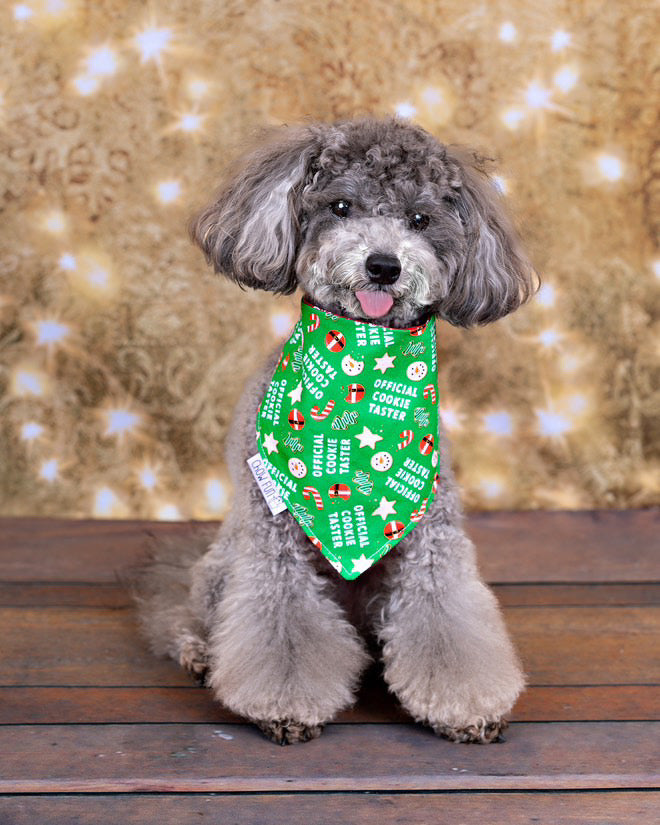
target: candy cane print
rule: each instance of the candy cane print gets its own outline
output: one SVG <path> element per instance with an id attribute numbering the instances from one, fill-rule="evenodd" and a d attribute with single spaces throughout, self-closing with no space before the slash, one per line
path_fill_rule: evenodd
<path id="1" fill-rule="evenodd" d="M 428 399 L 430 395 L 432 404 L 435 404 L 437 399 L 436 390 L 435 386 L 433 384 L 429 384 L 425 386 L 423 393 L 423 398 Z"/>
<path id="2" fill-rule="evenodd" d="M 306 486 L 303 490 L 303 495 L 304 499 L 308 500 L 313 497 L 317 508 L 317 510 L 323 510 L 324 508 L 323 502 L 320 494 L 316 488 L 312 486 Z"/>
<path id="3" fill-rule="evenodd" d="M 402 440 L 398 443 L 397 448 L 399 450 L 403 449 L 411 444 L 414 438 L 414 434 L 412 430 L 405 430 L 400 433 L 400 437 Z"/>
<path id="4" fill-rule="evenodd" d="M 310 323 L 307 327 L 307 332 L 312 332 L 318 329 L 320 325 L 320 319 L 318 315 L 314 313 L 310 313 Z"/>
<path id="5" fill-rule="evenodd" d="M 410 516 L 411 521 L 416 522 L 420 521 L 425 514 L 428 501 L 428 498 L 425 498 L 422 503 L 418 510 L 413 511 Z"/>
<path id="6" fill-rule="evenodd" d="M 334 408 L 335 404 L 334 400 L 330 400 L 321 412 L 317 404 L 311 408 L 310 414 L 312 418 L 316 421 L 321 421 L 327 418 L 330 414 Z"/>
<path id="7" fill-rule="evenodd" d="M 281 363 L 282 371 L 285 371 L 289 363 L 290 359 L 290 355 L 288 353 L 284 358 Z"/>

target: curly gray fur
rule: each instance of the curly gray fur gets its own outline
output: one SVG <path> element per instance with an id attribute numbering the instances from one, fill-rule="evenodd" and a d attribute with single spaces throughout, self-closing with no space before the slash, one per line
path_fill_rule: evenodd
<path id="1" fill-rule="evenodd" d="M 275 357 L 246 390 L 235 419 L 227 454 L 235 488 L 235 506 L 207 551 L 182 569 L 178 588 L 166 588 L 157 565 L 145 574 L 149 597 L 142 600 L 143 625 L 154 650 L 171 656 L 195 672 L 208 664 L 207 683 L 219 701 L 257 723 L 275 742 L 303 742 L 320 734 L 323 724 L 352 702 L 359 677 L 370 658 L 365 641 L 371 635 L 381 644 L 385 679 L 412 716 L 452 740 L 488 742 L 496 738 L 525 681 L 493 595 L 479 578 L 473 546 L 462 529 L 462 514 L 444 432 L 439 431 L 441 480 L 436 497 L 425 518 L 389 555 L 355 581 L 347 582 L 337 576 L 287 511 L 272 517 L 247 468 L 246 459 L 256 452 L 255 414 L 274 369 Z M 496 191 L 470 152 L 441 144 L 421 129 L 401 120 L 362 120 L 329 125 L 317 124 L 285 130 L 245 157 L 214 201 L 191 225 L 192 235 L 216 270 L 246 286 L 287 293 L 300 286 L 312 303 L 331 311 L 392 326 L 411 326 L 436 314 L 462 327 L 492 321 L 512 311 L 533 292 L 533 273 Z M 398 257 L 402 274 L 392 284 L 374 284 L 364 264 L 368 255 L 375 252 Z M 370 318 L 356 292 L 378 290 L 391 295 L 392 307 L 383 317 Z M 349 214 L 337 216 L 329 207 L 340 200 L 350 204 Z M 416 212 L 429 218 L 420 230 L 410 220 Z"/>
<path id="2" fill-rule="evenodd" d="M 521 247 L 497 189 L 483 172 L 479 157 L 463 148 L 444 146 L 423 130 L 400 120 L 357 120 L 333 125 L 313 125 L 290 129 L 275 135 L 245 157 L 214 201 L 191 223 L 191 234 L 216 269 L 244 285 L 289 294 L 299 285 L 311 298 L 318 296 L 325 308 L 356 318 L 365 318 L 355 298 L 356 290 L 372 288 L 363 266 L 355 265 L 367 232 L 373 251 L 386 251 L 402 244 L 424 259 L 422 270 L 427 289 L 420 289 L 417 301 L 411 296 L 405 279 L 390 290 L 395 298 L 393 309 L 378 322 L 391 326 L 406 326 L 437 315 L 456 325 L 467 326 L 493 321 L 517 308 L 534 290 L 534 273 Z M 351 216 L 344 220 L 333 215 L 327 207 L 341 198 L 351 202 Z M 429 227 L 420 233 L 409 228 L 407 218 L 416 211 L 429 216 Z M 394 229 L 398 241 L 387 240 Z"/>

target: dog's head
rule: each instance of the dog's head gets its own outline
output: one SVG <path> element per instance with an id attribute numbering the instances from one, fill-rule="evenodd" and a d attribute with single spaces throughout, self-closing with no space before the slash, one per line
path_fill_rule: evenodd
<path id="1" fill-rule="evenodd" d="M 533 292 L 533 274 L 493 183 L 480 171 L 475 157 L 465 150 L 444 146 L 419 127 L 397 119 L 367 120 L 287 129 L 245 157 L 216 200 L 195 219 L 190 232 L 214 267 L 242 285 L 291 294 L 299 284 L 312 304 L 348 317 L 399 327 L 415 325 L 435 314 L 459 326 L 488 323 L 516 309 Z"/>

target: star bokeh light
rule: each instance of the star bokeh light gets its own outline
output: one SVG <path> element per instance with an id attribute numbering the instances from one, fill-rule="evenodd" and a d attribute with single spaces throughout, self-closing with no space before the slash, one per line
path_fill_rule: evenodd
<path id="1" fill-rule="evenodd" d="M 0 257 L 0 514 L 112 518 L 215 519 L 225 516 L 233 495 L 224 453 L 233 409 L 249 376 L 288 333 L 297 317 L 299 298 L 244 291 L 211 273 L 187 239 L 186 220 L 212 197 L 224 169 L 264 125 L 338 119 L 365 112 L 411 119 L 447 143 L 468 144 L 490 159 L 496 195 L 509 204 L 543 284 L 528 306 L 493 326 L 469 331 L 438 324 L 441 413 L 468 509 L 649 506 L 660 503 L 657 371 L 659 255 L 652 243 L 660 210 L 654 178 L 660 159 L 653 141 L 658 101 L 653 98 L 653 12 L 644 0 L 599 6 L 558 2 L 490 4 L 415 0 L 402 6 L 379 0 L 330 6 L 318 0 L 255 4 L 255 14 L 235 15 L 230 5 L 182 2 L 161 7 L 116 0 L 25 0 L 0 8 L 0 48 L 6 57 L 0 94 L 3 218 Z M 320 60 L 319 35 L 334 57 Z"/>

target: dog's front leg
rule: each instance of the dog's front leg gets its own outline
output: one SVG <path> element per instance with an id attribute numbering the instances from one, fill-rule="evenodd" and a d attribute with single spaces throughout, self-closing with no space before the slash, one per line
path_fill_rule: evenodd
<path id="1" fill-rule="evenodd" d="M 475 565 L 473 547 L 459 527 L 439 523 L 431 514 L 426 525 L 420 525 L 392 558 L 387 591 L 378 629 L 383 648 L 386 681 L 414 718 L 429 725 L 438 733 L 456 741 L 490 742 L 496 740 L 506 724 L 504 717 L 510 710 L 524 685 L 523 675 L 494 596 L 480 579 Z"/>
<path id="2" fill-rule="evenodd" d="M 368 658 L 362 642 L 340 607 L 329 595 L 326 580 L 315 570 L 311 557 L 315 550 L 288 513 L 272 516 L 265 510 L 249 524 L 237 529 L 233 536 L 224 535 L 224 541 L 231 544 L 231 560 L 220 601 L 214 609 L 209 628 L 210 667 L 207 682 L 219 700 L 233 711 L 254 721 L 270 739 L 280 744 L 306 741 L 319 735 L 323 725 L 339 711 L 353 702 L 357 679 Z"/>

